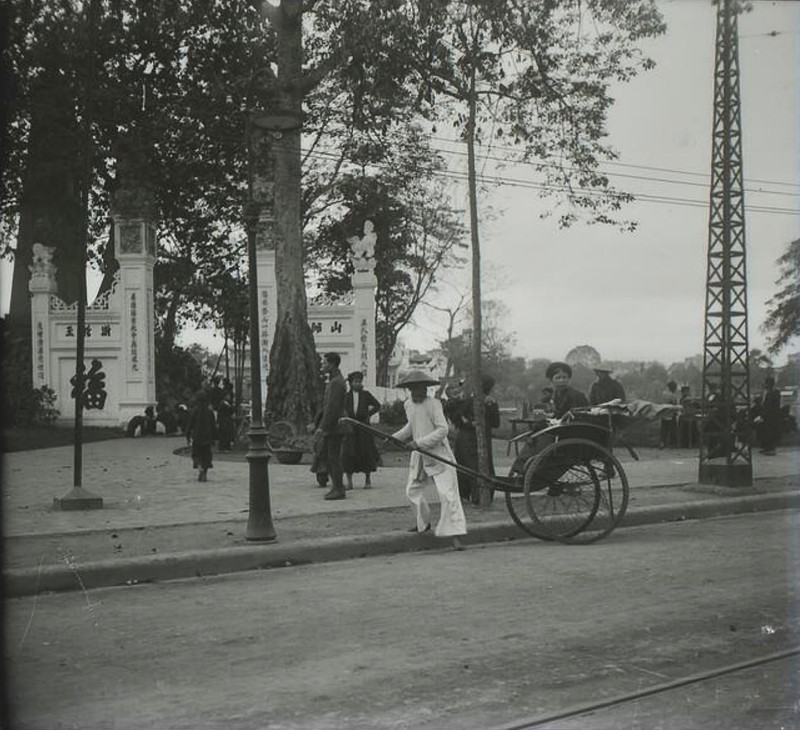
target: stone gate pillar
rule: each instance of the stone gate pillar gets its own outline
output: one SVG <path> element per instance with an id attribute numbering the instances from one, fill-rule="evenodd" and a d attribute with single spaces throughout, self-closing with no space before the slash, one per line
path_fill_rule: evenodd
<path id="1" fill-rule="evenodd" d="M 376 237 L 372 221 L 366 220 L 364 226 L 364 235 L 360 238 L 356 236 L 350 238 L 351 250 L 351 258 L 354 268 L 354 273 L 352 279 L 354 300 L 357 368 L 365 374 L 364 387 L 368 389 L 376 387 L 376 370 L 375 293 L 377 285 L 377 279 L 374 273 Z"/>
<path id="2" fill-rule="evenodd" d="M 32 319 L 32 382 L 35 389 L 46 385 L 51 386 L 52 380 L 50 350 L 50 298 L 57 293 L 56 268 L 52 261 L 55 249 L 36 242 L 33 246 L 33 260 L 30 269 L 29 291 L 32 297 L 31 309 Z"/>
<path id="3" fill-rule="evenodd" d="M 312 305 L 308 309 L 309 322 L 319 354 L 328 351 L 337 351 L 342 357 L 342 371 L 359 370 L 365 373 L 365 387 L 374 387 L 376 382 L 375 303 L 376 278 L 374 272 L 375 260 L 374 256 L 375 236 L 371 222 L 366 220 L 363 237 L 351 236 L 351 260 L 354 266 L 353 284 L 353 304 Z M 262 362 L 262 377 L 265 382 L 269 367 L 269 351 L 274 337 L 277 310 L 276 263 L 274 245 L 270 244 L 271 239 L 268 234 L 262 243 L 257 237 L 257 273 L 259 300 L 259 326 Z M 268 233 L 271 229 L 268 224 L 265 229 Z"/>
<path id="4" fill-rule="evenodd" d="M 274 338 L 277 320 L 277 296 L 275 252 L 274 248 L 263 246 L 257 249 L 257 275 L 259 299 L 258 305 L 261 365 L 262 393 L 266 395 L 266 383 L 269 370 L 270 349 Z"/>
<path id="5" fill-rule="evenodd" d="M 114 228 L 115 255 L 119 266 L 119 289 L 121 304 L 122 343 L 119 397 L 119 412 L 124 421 L 142 413 L 145 407 L 156 404 L 155 353 L 154 340 L 154 302 L 153 273 L 157 252 L 154 199 L 152 193 L 139 175 L 120 159 L 122 185 L 115 194 L 111 212 Z"/>

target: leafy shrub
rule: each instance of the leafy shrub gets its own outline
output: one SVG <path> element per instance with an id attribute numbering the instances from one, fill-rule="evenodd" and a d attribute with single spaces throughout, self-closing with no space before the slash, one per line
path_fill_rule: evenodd
<path id="1" fill-rule="evenodd" d="M 167 349 L 160 347 L 156 347 L 156 390 L 158 402 L 162 403 L 171 408 L 181 403 L 186 404 L 192 403 L 197 392 L 203 385 L 203 374 L 201 366 L 188 350 L 177 346 Z"/>
<path id="2" fill-rule="evenodd" d="M 14 425 L 21 426 L 30 426 L 35 425 L 52 426 L 59 417 L 60 412 L 55 406 L 57 396 L 54 390 L 45 384 L 38 389 L 28 389 L 17 395 L 14 419 Z"/>
<path id="3" fill-rule="evenodd" d="M 393 402 L 386 402 L 382 404 L 379 414 L 379 419 L 381 424 L 400 427 L 406 423 L 406 418 L 404 404 L 403 400 L 398 399 Z"/>

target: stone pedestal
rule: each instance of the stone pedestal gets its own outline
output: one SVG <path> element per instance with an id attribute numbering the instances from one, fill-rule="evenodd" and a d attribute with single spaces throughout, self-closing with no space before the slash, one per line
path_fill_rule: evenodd
<path id="1" fill-rule="evenodd" d="M 372 271 L 356 271 L 352 279 L 354 294 L 354 322 L 357 334 L 356 365 L 355 369 L 365 373 L 364 386 L 367 390 L 376 386 L 376 372 L 375 293 L 377 285 L 377 279 Z"/>

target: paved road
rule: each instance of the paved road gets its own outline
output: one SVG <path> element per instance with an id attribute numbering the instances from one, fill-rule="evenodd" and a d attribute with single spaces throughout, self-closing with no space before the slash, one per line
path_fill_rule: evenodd
<path id="1" fill-rule="evenodd" d="M 800 554 L 798 512 L 782 512 L 628 529 L 613 541 L 576 549 L 534 542 L 377 558 L 161 584 L 37 596 L 7 601 L 7 647 L 11 697 L 19 728 L 361 728 L 485 728 L 528 718 L 788 647 L 800 637 Z M 788 705 L 798 698 L 787 676 L 780 697 L 768 701 Z M 755 676 L 752 711 L 759 711 L 757 693 L 760 679 Z"/>
<path id="2" fill-rule="evenodd" d="M 797 730 L 800 726 L 799 662 L 796 656 L 773 661 L 756 667 L 737 671 L 670 691 L 621 703 L 612 707 L 538 725 L 536 730 L 667 730 Z"/>

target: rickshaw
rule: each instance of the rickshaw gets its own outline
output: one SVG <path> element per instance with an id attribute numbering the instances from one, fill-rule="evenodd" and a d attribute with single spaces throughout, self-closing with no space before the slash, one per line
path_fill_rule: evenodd
<path id="1" fill-rule="evenodd" d="M 606 537 L 619 525 L 625 514 L 629 499 L 628 480 L 622 465 L 613 453 L 614 435 L 627 416 L 623 410 L 601 407 L 575 409 L 557 421 L 549 420 L 543 415 L 541 421 L 533 420 L 530 429 L 512 438 L 512 443 L 523 446 L 507 476 L 485 475 L 421 449 L 416 449 L 422 454 L 447 464 L 504 494 L 506 507 L 514 523 L 528 534 L 539 539 L 571 544 L 588 544 Z M 377 437 L 406 449 L 407 445 L 370 426 L 351 419 L 342 419 L 355 427 L 362 428 Z"/>

